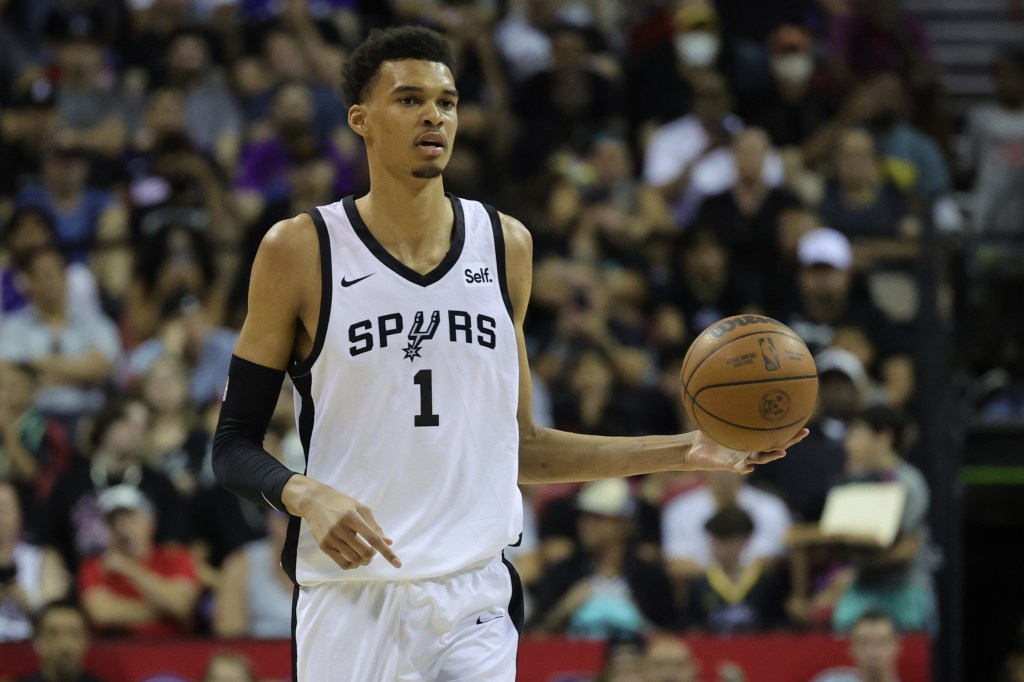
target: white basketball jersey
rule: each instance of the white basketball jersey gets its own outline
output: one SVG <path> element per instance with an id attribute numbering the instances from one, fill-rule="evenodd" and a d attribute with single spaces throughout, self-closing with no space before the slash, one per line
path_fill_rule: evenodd
<path id="1" fill-rule="evenodd" d="M 497 555 L 520 536 L 523 508 L 518 487 L 518 353 L 506 281 L 504 242 L 497 212 L 479 203 L 450 196 L 455 216 L 450 251 L 434 270 L 422 276 L 397 260 L 376 241 L 358 214 L 353 197 L 310 211 L 319 232 L 323 289 L 318 327 L 311 356 L 289 369 L 295 385 L 298 429 L 306 452 L 306 473 L 369 506 L 404 565 L 398 570 L 378 555 L 368 566 L 344 571 L 320 550 L 306 522 L 294 518 L 284 553 L 284 567 L 300 585 L 338 580 L 419 579 L 448 574 Z"/>

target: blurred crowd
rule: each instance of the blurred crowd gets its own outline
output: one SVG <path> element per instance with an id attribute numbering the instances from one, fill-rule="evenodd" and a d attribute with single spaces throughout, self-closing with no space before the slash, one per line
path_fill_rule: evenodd
<path id="1" fill-rule="evenodd" d="M 337 80 L 347 54 L 372 28 L 404 23 L 428 24 L 448 37 L 458 61 L 460 135 L 444 177 L 446 189 L 522 218 L 536 242 L 534 289 L 526 324 L 537 423 L 604 436 L 673 433 L 690 429 L 678 398 L 680 361 L 694 336 L 720 317 L 743 312 L 769 314 L 796 329 L 816 355 L 822 388 L 810 438 L 757 476 L 662 474 L 633 480 L 524 489 L 527 522 L 522 544 L 510 551 L 528 587 L 529 627 L 533 633 L 621 639 L 662 630 L 756 631 L 780 628 L 849 628 L 879 608 L 898 629 L 936 631 L 927 484 L 913 462 L 920 461 L 915 363 L 920 307 L 916 271 L 921 256 L 960 240 L 1018 240 L 1024 227 L 1024 52 L 1005 52 L 995 61 L 993 94 L 956 118 L 948 112 L 923 26 L 894 0 L 645 0 L 0 0 L 0 641 L 30 637 L 34 612 L 53 600 L 73 598 L 95 631 L 106 634 L 288 637 L 292 588 L 277 563 L 287 519 L 260 510 L 218 488 L 210 470 L 210 440 L 237 331 L 246 313 L 249 264 L 273 222 L 368 188 L 361 141 L 348 129 Z M 886 547 L 814 532 L 830 488 L 849 481 L 897 482 L 907 497 L 897 541 Z M 989 378 L 976 395 L 979 413 L 991 419 L 1024 419 L 1024 326 L 1016 318 L 998 336 L 977 335 L 959 356 L 972 374 Z M 287 465 L 302 469 L 290 387 L 286 384 L 264 445 Z M 962 300 L 953 268 L 939 267 L 939 312 L 953 326 Z M 999 314 L 1002 295 L 976 315 Z"/>

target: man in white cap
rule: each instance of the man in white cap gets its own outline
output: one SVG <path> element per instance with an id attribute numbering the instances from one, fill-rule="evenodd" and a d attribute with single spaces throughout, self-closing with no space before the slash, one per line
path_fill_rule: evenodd
<path id="1" fill-rule="evenodd" d="M 548 569 L 538 586 L 536 627 L 540 630 L 553 633 L 570 632 L 579 636 L 605 638 L 615 635 L 633 635 L 645 631 L 652 625 L 664 627 L 670 624 L 674 616 L 670 595 L 671 589 L 667 576 L 659 565 L 641 560 L 631 551 L 637 502 L 624 479 L 608 479 L 584 484 L 577 498 L 580 547 L 574 555 Z"/>
<path id="2" fill-rule="evenodd" d="M 155 545 L 155 508 L 137 486 L 121 484 L 106 489 L 99 497 L 98 504 L 105 517 L 111 540 L 108 548 L 102 555 L 89 558 L 82 565 L 78 578 L 82 604 L 93 625 L 105 630 L 142 636 L 163 636 L 188 632 L 200 587 L 197 574 L 188 551 L 176 546 Z"/>
<path id="3" fill-rule="evenodd" d="M 912 395 L 914 387 L 913 367 L 909 354 L 912 341 L 908 334 L 891 322 L 872 300 L 870 294 L 853 272 L 853 252 L 849 239 L 838 231 L 825 226 L 808 231 L 797 244 L 799 309 L 779 317 L 803 338 L 813 353 L 817 354 L 830 347 L 840 347 L 854 355 L 861 365 L 885 387 L 885 402 L 894 406 L 903 406 Z"/>

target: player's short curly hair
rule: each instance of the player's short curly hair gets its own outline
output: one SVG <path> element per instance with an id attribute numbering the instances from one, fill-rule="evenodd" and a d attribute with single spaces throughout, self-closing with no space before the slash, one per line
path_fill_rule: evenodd
<path id="1" fill-rule="evenodd" d="M 454 72 L 454 57 L 446 40 L 437 32 L 423 27 L 413 26 L 404 26 L 381 30 L 376 29 L 371 32 L 368 38 L 351 53 L 342 70 L 342 88 L 346 106 L 362 103 L 379 74 L 381 64 L 386 61 L 419 60 L 442 63 Z"/>

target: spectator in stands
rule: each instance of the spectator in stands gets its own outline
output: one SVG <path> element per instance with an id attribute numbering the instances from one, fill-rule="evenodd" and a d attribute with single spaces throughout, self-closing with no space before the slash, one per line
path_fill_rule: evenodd
<path id="1" fill-rule="evenodd" d="M 603 132 L 594 139 L 582 164 L 568 163 L 562 170 L 562 178 L 550 197 L 548 215 L 552 228 L 559 233 L 570 231 L 583 220 L 586 213 L 593 209 L 622 211 L 627 217 L 627 233 L 638 242 L 653 233 L 670 230 L 672 225 L 668 209 L 659 193 L 651 187 L 640 184 L 636 180 L 629 148 L 622 136 Z"/>
<path id="2" fill-rule="evenodd" d="M 224 562 L 215 598 L 213 625 L 214 634 L 220 637 L 286 638 L 290 636 L 294 585 L 281 567 L 280 556 L 284 546 L 288 522 L 288 515 L 270 510 L 266 516 L 267 537 L 247 544 L 230 555 Z"/>
<path id="3" fill-rule="evenodd" d="M 156 360 L 162 357 L 175 358 L 187 366 L 189 379 L 189 395 L 193 404 L 201 406 L 221 396 L 227 379 L 228 366 L 237 336 L 235 331 L 213 325 L 208 320 L 199 297 L 187 292 L 178 292 L 167 299 L 164 304 L 164 320 L 158 335 L 137 347 L 129 357 L 130 373 L 136 377 L 145 374 Z"/>
<path id="4" fill-rule="evenodd" d="M 902 459 L 898 450 L 902 445 L 906 422 L 901 414 L 885 406 L 868 407 L 852 420 L 846 438 L 848 480 L 855 482 L 891 482 L 899 484 L 905 490 L 906 498 L 898 537 L 892 546 L 883 548 L 869 546 L 856 557 L 856 578 L 840 598 L 833 614 L 833 625 L 837 631 L 848 631 L 863 613 L 874 608 L 883 610 L 901 630 L 934 630 L 937 614 L 931 578 L 932 553 L 927 522 L 930 494 L 928 486 L 920 471 Z"/>
<path id="5" fill-rule="evenodd" d="M 977 230 L 993 231 L 1002 226 L 1019 233 L 1019 225 L 1006 224 L 998 218 L 1001 203 L 1011 195 L 1013 179 L 1024 167 L 1024 52 L 1005 52 L 996 63 L 994 72 L 995 90 L 995 101 L 975 104 L 968 110 L 964 134 L 967 142 L 965 165 L 974 172 L 971 212 L 974 224 Z"/>
<path id="6" fill-rule="evenodd" d="M 791 511 L 795 522 L 814 523 L 821 517 L 828 491 L 844 477 L 846 455 L 843 445 L 847 421 L 859 413 L 864 406 L 866 375 L 857 358 L 844 349 L 830 348 L 815 357 L 819 378 L 818 404 L 814 415 L 809 423 L 810 435 L 787 453 L 787 457 L 776 466 L 754 473 L 751 478 L 758 484 L 780 495 Z"/>
<path id="7" fill-rule="evenodd" d="M 805 234 L 798 243 L 797 256 L 800 267 L 798 274 L 798 306 L 790 311 L 777 311 L 775 316 L 793 328 L 815 354 L 833 346 L 840 347 L 854 354 L 863 367 L 884 387 L 884 401 L 895 406 L 904 405 L 912 396 L 914 389 L 913 365 L 909 356 L 911 342 L 903 328 L 893 324 L 875 304 L 862 281 L 853 275 L 854 252 L 848 239 L 836 230 L 829 228 L 817 228 Z"/>
<path id="8" fill-rule="evenodd" d="M 80 606 L 70 601 L 56 601 L 45 604 L 35 616 L 34 649 L 40 660 L 39 670 L 35 674 L 20 678 L 17 682 L 103 682 L 86 671 L 85 660 L 90 642 L 88 621 Z"/>
<path id="9" fill-rule="evenodd" d="M 655 635 L 648 640 L 644 657 L 645 682 L 697 682 L 699 666 L 690 649 L 683 640 L 677 636 L 667 635 Z"/>
<path id="10" fill-rule="evenodd" d="M 33 407 L 38 386 L 37 372 L 28 363 L 0 363 L 0 480 L 7 480 L 16 489 L 22 506 L 28 513 L 29 531 L 35 531 L 38 523 L 37 505 L 46 500 L 56 479 L 70 464 L 72 448 L 67 432 L 56 420 L 48 419 Z"/>
<path id="11" fill-rule="evenodd" d="M 46 151 L 53 141 L 59 128 L 59 119 L 56 106 L 56 90 L 53 82 L 41 77 L 30 80 L 15 91 L 3 115 L 0 127 L 0 155 L 5 161 L 0 167 L 0 198 L 13 197 L 23 185 L 41 175 Z"/>
<path id="12" fill-rule="evenodd" d="M 269 122 L 271 130 L 269 136 L 252 142 L 243 149 L 238 164 L 235 187 L 243 221 L 247 222 L 256 218 L 267 202 L 275 201 L 286 197 L 288 189 L 287 173 L 293 165 L 290 154 L 297 144 L 304 144 L 315 116 L 315 103 L 307 85 L 297 82 L 287 82 L 276 90 L 270 108 Z M 339 197 L 352 193 L 356 188 L 355 156 L 344 153 L 332 140 L 319 140 L 335 169 L 334 194 Z"/>
<path id="13" fill-rule="evenodd" d="M 227 299 L 228 284 L 231 273 L 223 273 L 219 270 L 212 242 L 206 234 L 179 223 L 172 223 L 159 229 L 155 234 L 143 237 L 136 249 L 136 262 L 132 285 L 127 299 L 123 323 L 129 347 L 154 338 L 161 330 L 164 315 L 173 311 L 167 306 L 187 293 L 204 298 L 211 321 L 219 320 L 223 304 Z"/>
<path id="14" fill-rule="evenodd" d="M 603 638 L 641 633 L 653 627 L 664 627 L 670 623 L 674 615 L 671 602 L 664 597 L 670 590 L 668 579 L 660 565 L 638 559 L 629 547 L 636 510 L 636 501 L 624 479 L 610 479 L 586 484 L 578 496 L 580 548 L 572 557 L 548 568 L 538 587 L 537 609 L 533 627 L 542 632 L 571 634 L 591 638 Z"/>
<path id="15" fill-rule="evenodd" d="M 854 668 L 831 669 L 818 674 L 811 682 L 899 682 L 897 667 L 900 650 L 900 637 L 893 619 L 883 611 L 871 610 L 863 613 L 853 625 L 850 634 L 850 654 L 855 664 Z"/>
<path id="16" fill-rule="evenodd" d="M 103 58 L 104 46 L 100 28 L 92 17 L 84 13 L 71 16 L 51 15 L 50 38 L 56 42 L 56 63 L 60 77 L 57 99 L 61 128 L 59 135 L 61 142 L 87 151 L 110 162 L 124 149 L 125 142 L 124 109 L 123 102 L 114 84 L 118 81 L 106 73 Z"/>
<path id="17" fill-rule="evenodd" d="M 759 282 L 749 271 L 733 266 L 732 255 L 720 231 L 711 223 L 698 221 L 677 238 L 676 267 L 672 269 L 671 278 L 653 291 L 653 297 L 658 305 L 670 307 L 680 313 L 689 335 L 696 335 L 713 323 L 724 317 L 746 311 L 753 312 L 760 302 Z"/>
<path id="18" fill-rule="evenodd" d="M 261 92 L 251 93 L 246 102 L 245 111 L 246 120 L 251 126 L 267 119 L 277 90 L 289 83 L 302 83 L 308 86 L 314 110 L 310 131 L 319 143 L 353 133 L 347 127 L 346 110 L 335 88 L 329 86 L 330 81 L 316 67 L 317 62 L 306 53 L 311 47 L 303 43 L 295 33 L 282 27 L 268 31 L 263 41 L 262 52 L 262 65 L 264 69 Z"/>
<path id="19" fill-rule="evenodd" d="M 710 538 L 712 561 L 690 587 L 686 610 L 681 619 L 685 627 L 694 627 L 720 633 L 764 630 L 782 624 L 784 620 L 782 607 L 785 590 L 781 580 L 763 557 L 745 563 L 742 558 L 754 531 L 754 523 L 749 515 L 738 506 L 727 506 L 720 508 L 703 526 Z"/>
<path id="20" fill-rule="evenodd" d="M 0 642 L 26 640 L 32 636 L 32 615 L 42 603 L 42 553 L 39 548 L 24 541 L 22 534 L 22 512 L 15 489 L 10 483 L 0 479 Z"/>
<path id="21" fill-rule="evenodd" d="M 630 118 L 642 141 L 655 126 L 665 124 L 687 114 L 694 105 L 694 84 L 691 79 L 694 74 L 709 68 L 717 68 L 722 56 L 721 22 L 711 3 L 700 1 L 679 4 L 674 10 L 671 5 L 662 11 L 652 11 L 647 19 L 634 27 L 633 43 L 627 58 Z"/>
<path id="22" fill-rule="evenodd" d="M 760 89 L 740 99 L 739 110 L 745 121 L 763 127 L 773 142 L 781 148 L 791 147 L 799 148 L 830 121 L 835 113 L 836 106 L 816 85 L 814 79 L 816 68 L 814 37 L 805 27 L 791 24 L 778 26 L 768 37 L 769 63 L 772 79 L 769 89 Z"/>
<path id="23" fill-rule="evenodd" d="M 67 252 L 72 262 L 86 262 L 97 243 L 124 239 L 127 235 L 127 212 L 111 193 L 87 185 L 88 165 L 84 148 L 64 141 L 59 141 L 50 147 L 43 157 L 43 172 L 40 184 L 26 186 L 17 194 L 16 201 L 19 207 L 35 207 L 45 210 L 53 219 L 59 247 Z"/>
<path id="24" fill-rule="evenodd" d="M 142 636 L 162 636 L 190 633 L 193 613 L 199 593 L 198 578 L 191 558 L 186 549 L 155 544 L 156 508 L 136 486 L 128 484 L 109 487 L 98 497 L 98 508 L 104 516 L 111 540 L 103 554 L 85 559 L 78 573 L 78 586 L 84 608 L 92 624 L 104 631 Z"/>
<path id="25" fill-rule="evenodd" d="M 120 344 L 116 329 L 110 321 L 96 312 L 68 307 L 66 264 L 63 255 L 51 246 L 32 252 L 26 260 L 24 274 L 30 305 L 6 319 L 0 330 L 0 361 L 29 363 L 37 373 L 41 388 L 37 395 L 36 406 L 45 413 L 65 419 L 70 425 L 82 415 L 96 410 L 102 403 L 101 385 L 110 379 L 120 354 Z"/>
<path id="26" fill-rule="evenodd" d="M 493 37 L 496 46 L 508 68 L 513 81 L 521 82 L 549 67 L 552 59 L 552 47 L 548 29 L 558 21 L 558 5 L 544 0 L 525 0 L 518 9 L 499 21 L 495 27 Z"/>
<path id="27" fill-rule="evenodd" d="M 551 155 L 559 151 L 584 153 L 598 132 L 615 128 L 620 114 L 616 87 L 609 77 L 590 67 L 587 39 L 582 30 L 569 24 L 561 24 L 550 29 L 552 49 L 552 65 L 516 86 L 512 96 L 512 110 L 523 123 L 523 137 L 517 147 L 516 163 L 521 173 L 536 175 Z"/>
<path id="28" fill-rule="evenodd" d="M 686 581 L 702 574 L 711 564 L 713 559 L 709 537 L 704 526 L 720 508 L 737 505 L 753 518 L 754 533 L 741 555 L 744 567 L 757 559 L 771 561 L 781 557 L 785 550 L 785 539 L 790 523 L 789 512 L 781 500 L 746 483 L 741 475 L 728 472 L 710 472 L 705 475 L 705 485 L 678 496 L 665 506 L 662 517 L 662 544 L 670 574 L 678 581 Z"/>
<path id="29" fill-rule="evenodd" d="M 177 33 L 168 47 L 165 55 L 166 69 L 164 85 L 180 94 L 188 137 L 198 150 L 215 157 L 225 167 L 229 167 L 237 157 L 239 149 L 239 134 L 242 129 L 241 116 L 230 90 L 223 81 L 222 74 L 214 70 L 206 37 L 198 31 L 186 29 Z"/>
<path id="30" fill-rule="evenodd" d="M 151 466 L 167 475 L 183 498 L 190 498 L 195 494 L 205 457 L 210 435 L 199 422 L 194 404 L 189 396 L 189 373 L 183 359 L 172 355 L 164 355 L 153 362 L 143 377 L 140 396 L 152 412 L 151 425 L 147 432 L 145 461 Z"/>
<path id="31" fill-rule="evenodd" d="M 730 111 L 731 99 L 725 79 L 713 70 L 693 73 L 694 99 L 693 112 L 654 130 L 647 143 L 643 176 L 646 183 L 658 189 L 670 205 L 677 225 L 685 226 L 693 219 L 701 203 L 707 196 L 725 191 L 735 182 L 737 173 L 736 165 L 730 146 L 733 138 L 743 127 L 742 121 Z M 766 158 L 762 171 L 767 185 L 774 186 L 782 182 L 782 164 L 777 157 Z"/>
<path id="32" fill-rule="evenodd" d="M 754 277 L 759 289 L 766 289 L 781 274 L 774 264 L 783 263 L 779 248 L 779 224 L 782 212 L 797 205 L 797 198 L 784 189 L 768 185 L 764 170 L 773 153 L 772 141 L 762 128 L 746 128 L 733 138 L 731 148 L 735 169 L 735 178 L 724 191 L 707 197 L 700 206 L 696 221 L 712 226 L 719 237 L 729 248 L 732 266 Z"/>
<path id="33" fill-rule="evenodd" d="M 257 678 L 250 661 L 244 655 L 231 652 L 221 652 L 211 656 L 202 677 L 200 682 L 257 682 Z"/>
<path id="34" fill-rule="evenodd" d="M 870 85 L 878 102 L 874 115 L 866 121 L 869 130 L 875 137 L 877 146 L 887 177 L 901 191 L 930 198 L 934 198 L 949 191 L 951 187 L 950 175 L 945 158 L 935 141 L 909 121 L 910 98 L 905 86 L 897 74 L 890 72 L 878 75 Z"/>
<path id="35" fill-rule="evenodd" d="M 607 643 L 604 656 L 604 662 L 600 672 L 593 682 L 646 682 L 644 666 L 644 641 L 638 636 L 626 636 L 611 638 Z"/>
<path id="36" fill-rule="evenodd" d="M 23 279 L 19 274 L 32 252 L 45 247 L 57 247 L 57 237 L 52 218 L 46 210 L 38 207 L 25 207 L 14 211 L 0 237 L 0 246 L 6 254 L 6 262 L 0 270 L 0 319 L 27 306 L 29 302 Z M 85 263 L 69 263 L 66 268 L 68 305 L 71 309 L 96 313 L 101 313 L 100 299 L 95 278 L 90 268 Z"/>
<path id="37" fill-rule="evenodd" d="M 51 579 L 54 564 L 74 574 L 78 569 L 82 559 L 103 552 L 111 539 L 97 500 L 103 491 L 114 485 L 125 484 L 137 486 L 156 509 L 158 542 L 186 543 L 191 533 L 184 505 L 169 479 L 163 474 L 144 465 L 142 458 L 150 416 L 147 408 L 140 401 L 114 398 L 94 417 L 87 444 L 91 453 L 89 460 L 76 458 L 55 484 L 43 514 L 44 519 L 41 540 L 47 551 Z M 59 592 L 59 585 L 47 589 Z"/>
<path id="38" fill-rule="evenodd" d="M 907 197 L 884 177 L 874 141 L 867 130 L 851 128 L 841 134 L 837 141 L 836 158 L 836 177 L 829 184 L 819 210 L 825 223 L 846 235 L 858 245 L 858 264 L 871 265 L 880 260 L 904 259 L 916 256 L 920 224 L 911 216 Z"/>

